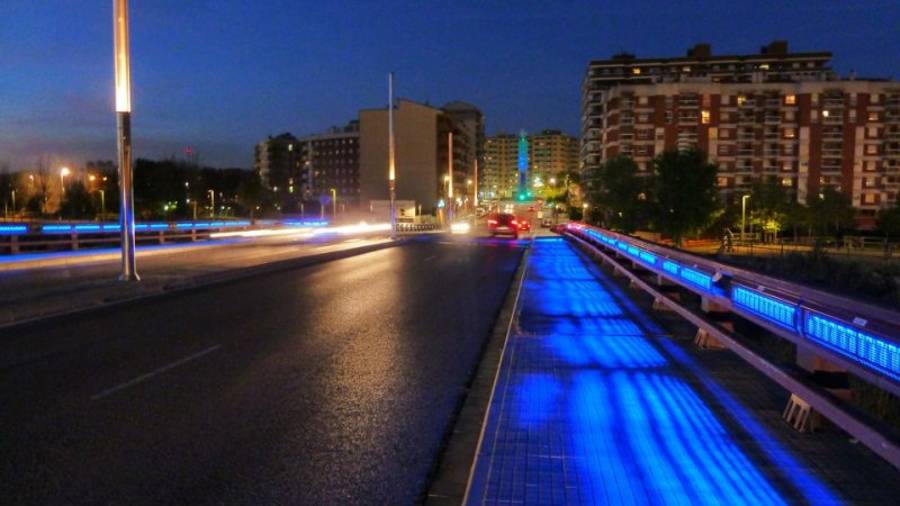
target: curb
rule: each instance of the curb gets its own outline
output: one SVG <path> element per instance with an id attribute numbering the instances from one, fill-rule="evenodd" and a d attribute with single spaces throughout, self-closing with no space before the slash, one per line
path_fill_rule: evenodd
<path id="1" fill-rule="evenodd" d="M 77 307 L 71 307 L 68 303 L 56 304 L 54 308 L 34 314 L 17 314 L 14 309 L 8 308 L 0 311 L 0 331 L 24 325 L 36 324 L 45 320 L 88 313 L 174 293 L 234 282 L 262 275 L 292 270 L 384 249 L 391 247 L 404 245 L 413 239 L 402 238 L 394 241 L 388 241 L 276 261 L 253 266 L 197 275 L 173 282 L 162 282 L 144 285 L 138 284 L 134 290 L 122 295 L 116 294 L 96 297 Z M 120 287 L 125 285 L 114 285 Z"/>

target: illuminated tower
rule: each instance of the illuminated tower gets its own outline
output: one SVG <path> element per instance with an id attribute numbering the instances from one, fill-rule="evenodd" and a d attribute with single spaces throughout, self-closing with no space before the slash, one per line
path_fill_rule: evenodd
<path id="1" fill-rule="evenodd" d="M 517 198 L 520 200 L 526 200 L 529 196 L 527 188 L 528 154 L 528 142 L 525 130 L 521 130 L 519 135 L 518 148 L 518 179 Z"/>

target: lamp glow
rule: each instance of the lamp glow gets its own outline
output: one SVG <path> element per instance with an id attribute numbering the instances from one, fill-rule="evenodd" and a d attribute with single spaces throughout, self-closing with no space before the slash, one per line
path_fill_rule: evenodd
<path id="1" fill-rule="evenodd" d="M 128 17 L 127 0 L 114 0 L 114 22 L 115 42 L 114 47 L 115 59 L 116 112 L 131 112 L 131 85 L 128 28 Z"/>

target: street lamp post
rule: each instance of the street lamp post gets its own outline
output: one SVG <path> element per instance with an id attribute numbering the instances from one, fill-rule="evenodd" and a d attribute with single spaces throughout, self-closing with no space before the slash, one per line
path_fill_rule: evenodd
<path id="1" fill-rule="evenodd" d="M 71 173 L 70 169 L 67 167 L 63 167 L 60 169 L 61 191 L 61 195 L 65 195 L 65 186 L 64 181 L 66 176 L 70 175 Z"/>
<path id="2" fill-rule="evenodd" d="M 337 221 L 337 196 L 336 189 L 331 187 L 330 191 L 332 196 L 333 214 L 333 220 Z"/>
<path id="3" fill-rule="evenodd" d="M 452 131 L 448 133 L 448 197 L 447 201 L 448 209 L 448 223 L 452 225 L 454 216 L 453 187 L 453 135 Z"/>
<path id="4" fill-rule="evenodd" d="M 741 199 L 742 205 L 742 210 L 741 233 L 741 241 L 744 242 L 745 240 L 746 216 L 746 205 L 747 201 L 750 197 L 749 193 L 748 195 L 743 195 Z"/>
<path id="5" fill-rule="evenodd" d="M 215 213 L 215 191 L 213 190 L 209 190 L 206 192 L 210 195 L 211 207 L 210 218 L 214 217 Z M 277 187 L 275 187 L 275 191 L 277 192 Z"/>
<path id="6" fill-rule="evenodd" d="M 105 212 L 105 191 L 102 189 L 97 190 L 100 194 L 101 200 L 101 204 L 100 221 L 104 220 Z"/>
<path id="7" fill-rule="evenodd" d="M 389 158 L 388 162 L 389 168 L 389 193 L 390 209 L 391 239 L 396 239 L 397 230 L 396 209 L 396 185 L 395 162 L 395 146 L 394 123 L 393 84 L 393 72 L 390 72 L 388 77 L 389 91 L 388 119 L 389 127 L 389 139 L 388 152 Z"/>
<path id="8" fill-rule="evenodd" d="M 120 279 L 124 281 L 138 281 L 139 277 L 136 270 L 132 153 L 131 138 L 131 92 L 129 38 L 128 33 L 128 9 L 127 0 L 114 0 L 114 55 L 117 125 L 120 198 L 120 218 L 122 261 L 122 268 Z"/>

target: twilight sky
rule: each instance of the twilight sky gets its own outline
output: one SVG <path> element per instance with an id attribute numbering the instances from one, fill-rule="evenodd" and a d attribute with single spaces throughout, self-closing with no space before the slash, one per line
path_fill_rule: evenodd
<path id="1" fill-rule="evenodd" d="M 697 41 L 711 42 L 714 53 L 750 53 L 774 38 L 788 39 L 793 51 L 832 50 L 834 67 L 843 75 L 854 69 L 859 75 L 900 78 L 900 7 L 895 0 L 843 1 L 647 1 L 611 2 L 564 0 L 448 1 L 156 0 L 130 0 L 135 155 L 145 157 L 179 156 L 185 146 L 193 146 L 205 165 L 251 167 L 254 144 L 266 135 L 289 131 L 299 135 L 319 131 L 356 117 L 358 109 L 386 105 L 386 72 L 396 71 L 398 96 L 439 105 L 458 98 L 472 103 L 485 112 L 488 132 L 557 128 L 578 135 L 580 82 L 588 61 L 625 50 L 644 56 L 680 56 Z M 14 169 L 25 168 L 42 156 L 52 165 L 115 158 L 111 0 L 0 0 L 0 164 L 7 161 Z"/>

